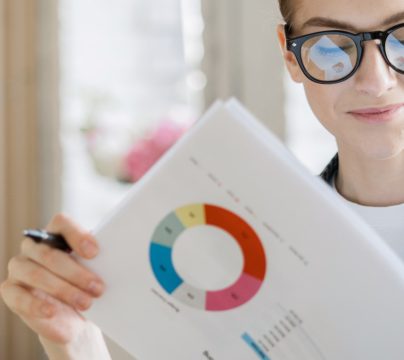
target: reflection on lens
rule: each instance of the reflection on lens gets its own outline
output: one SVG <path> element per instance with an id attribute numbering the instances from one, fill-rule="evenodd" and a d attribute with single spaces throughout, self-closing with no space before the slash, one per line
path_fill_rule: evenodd
<path id="1" fill-rule="evenodd" d="M 399 28 L 388 36 L 386 40 L 386 53 L 389 60 L 399 71 L 404 71 L 404 28 Z"/>
<path id="2" fill-rule="evenodd" d="M 339 80 L 350 74 L 353 70 L 357 60 L 357 51 L 356 46 L 353 40 L 346 36 L 337 34 L 331 34 L 314 37 L 304 43 L 302 47 L 302 56 L 304 67 L 311 76 L 320 81 L 332 81 Z"/>

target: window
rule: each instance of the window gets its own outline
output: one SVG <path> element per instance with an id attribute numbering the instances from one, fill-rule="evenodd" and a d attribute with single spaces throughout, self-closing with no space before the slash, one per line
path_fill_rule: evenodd
<path id="1" fill-rule="evenodd" d="M 203 54 L 202 33 L 203 27 L 200 0 L 117 0 L 113 2 L 102 0 L 61 0 L 61 104 L 62 138 L 64 157 L 64 210 L 85 226 L 92 227 L 125 195 L 129 185 L 113 179 L 120 177 L 122 157 L 132 144 L 140 139 L 148 129 L 162 120 L 169 118 L 177 122 L 187 122 L 197 118 L 202 110 L 205 78 L 199 67 Z"/>

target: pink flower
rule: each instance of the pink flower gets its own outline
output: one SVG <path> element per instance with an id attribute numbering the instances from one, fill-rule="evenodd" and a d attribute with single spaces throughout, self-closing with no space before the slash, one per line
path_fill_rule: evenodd
<path id="1" fill-rule="evenodd" d="M 129 152 L 124 159 L 124 168 L 130 180 L 134 182 L 141 178 L 163 154 L 184 134 L 189 127 L 189 125 L 181 125 L 169 120 L 166 120 L 161 122 L 155 130 L 133 145 Z"/>

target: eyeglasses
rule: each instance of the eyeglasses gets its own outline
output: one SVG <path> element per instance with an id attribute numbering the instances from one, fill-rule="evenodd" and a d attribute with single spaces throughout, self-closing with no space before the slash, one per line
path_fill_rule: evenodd
<path id="1" fill-rule="evenodd" d="M 404 23 L 395 26 L 385 31 L 364 32 L 355 34 L 345 31 L 340 31 L 336 30 L 317 32 L 292 38 L 290 37 L 291 29 L 290 25 L 285 25 L 285 31 L 287 42 L 287 50 L 293 52 L 304 74 L 311 80 L 317 83 L 324 84 L 332 84 L 341 82 L 351 77 L 358 69 L 362 60 L 364 51 L 364 42 L 371 40 L 379 40 L 378 46 L 385 61 L 396 71 L 401 74 L 404 74 Z"/>

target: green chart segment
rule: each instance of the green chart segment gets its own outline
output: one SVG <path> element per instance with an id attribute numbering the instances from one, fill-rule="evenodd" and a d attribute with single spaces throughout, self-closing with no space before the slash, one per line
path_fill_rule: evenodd
<path id="1" fill-rule="evenodd" d="M 247 302 L 256 294 L 263 283 L 266 271 L 266 259 L 263 246 L 258 236 L 248 223 L 234 213 L 224 208 L 208 204 L 191 204 L 179 208 L 168 214 L 158 225 L 153 233 L 150 248 L 150 261 L 153 272 L 157 280 L 167 293 L 183 303 L 202 310 L 213 311 L 222 311 L 235 308 Z M 240 247 L 243 257 L 243 267 L 240 277 L 231 285 L 223 289 L 212 291 L 197 288 L 185 282 L 176 271 L 173 262 L 172 249 L 181 233 L 194 226 L 215 226 L 229 233 Z"/>

